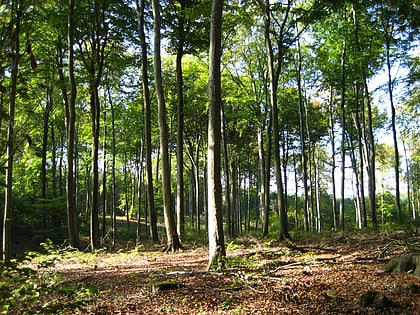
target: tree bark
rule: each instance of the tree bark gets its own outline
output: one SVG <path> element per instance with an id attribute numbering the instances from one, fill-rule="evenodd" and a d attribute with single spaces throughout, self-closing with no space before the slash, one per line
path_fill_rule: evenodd
<path id="1" fill-rule="evenodd" d="M 341 126 L 342 124 L 341 133 L 341 174 L 342 172 L 341 181 L 341 195 L 339 213 L 339 223 L 341 230 L 344 230 L 344 217 L 345 195 L 345 168 L 346 146 L 346 134 L 345 127 L 346 123 L 345 104 L 345 92 L 346 86 L 345 88 L 346 78 L 345 68 L 346 60 L 345 62 L 346 56 L 346 40 L 344 39 L 341 56 L 341 93 L 340 110 Z"/>
<path id="2" fill-rule="evenodd" d="M 160 42 L 161 21 L 160 18 L 160 7 L 159 0 L 153 0 L 152 3 L 154 23 L 154 65 L 155 83 L 158 107 L 158 116 L 162 165 L 162 188 L 163 196 L 164 216 L 167 240 L 166 249 L 168 251 L 176 251 L 182 247 L 180 243 L 176 227 L 175 220 L 172 210 L 171 179 L 168 146 L 168 130 L 166 119 L 166 110 L 163 87 L 161 65 Z"/>
<path id="3" fill-rule="evenodd" d="M 278 56 L 278 61 L 277 72 L 274 68 L 274 54 L 272 44 L 270 37 L 271 12 L 270 8 L 270 4 L 268 0 L 266 0 L 264 9 L 265 29 L 265 35 L 266 49 L 268 57 L 268 69 L 270 81 L 270 100 L 272 112 L 273 149 L 275 173 L 276 173 L 277 195 L 277 203 L 279 211 L 280 226 L 279 237 L 282 240 L 290 237 L 288 230 L 287 217 L 285 206 L 285 201 L 282 176 L 281 172 L 280 153 L 279 144 L 278 107 L 277 93 L 279 76 L 281 67 L 281 54 L 282 47 L 279 47 Z"/>
<path id="4" fill-rule="evenodd" d="M 74 161 L 75 149 L 75 129 L 76 113 L 75 106 L 77 94 L 77 90 L 74 71 L 74 51 L 73 44 L 74 46 L 75 16 L 75 0 L 69 0 L 68 25 L 68 61 L 70 88 L 70 96 L 68 104 L 68 110 L 66 110 L 68 116 L 67 123 L 67 180 L 66 184 L 67 190 L 67 205 L 68 227 L 68 232 L 71 246 L 75 247 L 79 246 L 78 228 L 77 217 L 76 199 L 75 184 L 75 175 L 74 171 L 75 167 Z"/>
<path id="5" fill-rule="evenodd" d="M 181 236 L 184 232 L 184 227 L 185 223 L 184 218 L 184 206 L 185 202 L 184 193 L 184 150 L 183 148 L 184 144 L 183 140 L 184 120 L 184 109 L 183 86 L 183 77 L 182 60 L 184 53 L 185 32 L 184 25 L 185 24 L 183 16 L 185 9 L 185 2 L 180 0 L 181 9 L 181 13 L 178 18 L 178 33 L 179 39 L 176 58 L 176 74 L 177 96 L 177 150 L 176 154 L 177 160 L 177 177 L 176 192 L 177 196 L 176 201 L 177 229 L 178 236 Z"/>
<path id="6" fill-rule="evenodd" d="M 142 83 L 143 91 L 144 113 L 145 146 L 146 174 L 146 195 L 148 210 L 150 217 L 150 234 L 153 242 L 158 242 L 159 240 L 157 230 L 157 215 L 155 207 L 152 165 L 152 153 L 151 130 L 151 103 L 149 87 L 148 68 L 148 61 L 147 46 L 145 32 L 145 20 L 144 16 L 145 12 L 145 0 L 140 1 L 136 0 L 136 5 L 138 13 L 139 27 L 139 32 L 141 45 L 142 63 Z"/>
<path id="7" fill-rule="evenodd" d="M 11 24 L 14 28 L 11 35 L 11 85 L 8 117 L 8 121 L 6 151 L 7 165 L 6 169 L 5 184 L 6 187 L 5 192 L 4 208 L 3 229 L 2 259 L 7 262 L 11 257 L 11 237 L 12 215 L 13 173 L 14 146 L 15 136 L 14 126 L 15 120 L 15 111 L 17 91 L 17 85 L 19 66 L 20 42 L 20 31 L 22 10 L 21 5 L 21 1 L 16 0 L 12 1 L 11 18 Z"/>
<path id="8" fill-rule="evenodd" d="M 221 137 L 221 110 L 222 106 L 221 87 L 221 78 L 220 69 L 222 49 L 221 45 L 222 29 L 223 0 L 213 0 L 212 5 L 210 36 L 209 63 L 209 93 L 208 152 L 207 156 L 208 186 L 208 226 L 209 248 L 209 260 L 208 269 L 215 267 L 220 268 L 223 259 L 226 255 L 224 240 L 223 225 L 222 200 L 221 173 L 220 168 L 221 164 L 220 149 L 221 145 L 220 141 Z"/>
<path id="9" fill-rule="evenodd" d="M 299 114 L 299 130 L 301 149 L 302 179 L 303 183 L 304 195 L 303 207 L 304 213 L 304 230 L 309 232 L 308 211 L 309 198 L 308 194 L 309 190 L 308 185 L 307 155 L 305 139 L 305 113 L 303 101 L 301 81 L 302 62 L 300 44 L 298 39 L 298 55 L 297 76 L 298 92 Z"/>

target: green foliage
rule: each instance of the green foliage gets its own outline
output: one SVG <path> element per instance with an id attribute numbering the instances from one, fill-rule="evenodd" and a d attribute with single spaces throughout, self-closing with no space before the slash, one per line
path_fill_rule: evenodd
<path id="1" fill-rule="evenodd" d="M 61 276 L 55 273 L 49 274 L 42 274 L 28 267 L 21 266 L 17 261 L 13 261 L 6 263 L 0 262 L 0 314 L 18 313 L 23 314 L 52 314 L 73 312 L 77 310 L 82 312 L 85 305 L 93 300 L 98 291 L 94 288 L 85 287 L 80 283 L 67 286 L 62 280 Z"/>

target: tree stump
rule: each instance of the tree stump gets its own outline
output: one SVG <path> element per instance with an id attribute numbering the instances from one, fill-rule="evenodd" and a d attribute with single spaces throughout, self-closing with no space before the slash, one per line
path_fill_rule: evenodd
<path id="1" fill-rule="evenodd" d="M 359 296 L 359 302 L 360 306 L 365 307 L 371 307 L 375 306 L 378 307 L 385 308 L 393 306 L 394 303 L 386 297 L 386 296 L 379 292 L 374 290 L 369 290 Z"/>
<path id="2" fill-rule="evenodd" d="M 380 271 L 389 273 L 393 272 L 402 273 L 410 273 L 416 277 L 420 278 L 420 255 L 405 255 L 403 256 L 399 256 L 394 258 L 384 266 L 380 270 Z"/>

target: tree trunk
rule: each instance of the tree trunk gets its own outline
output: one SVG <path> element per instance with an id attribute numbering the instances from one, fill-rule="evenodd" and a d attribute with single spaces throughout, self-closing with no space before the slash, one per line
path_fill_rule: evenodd
<path id="1" fill-rule="evenodd" d="M 221 120 L 222 99 L 221 90 L 221 77 L 220 68 L 222 49 L 221 45 L 222 31 L 222 22 L 223 0 L 213 0 L 212 5 L 210 36 L 209 63 L 209 88 L 208 145 L 207 163 L 208 181 L 208 225 L 209 247 L 209 260 L 208 269 L 215 267 L 220 268 L 223 259 L 226 255 L 224 240 L 223 225 L 222 200 L 221 173 L 220 169 L 221 163 L 220 151 L 221 127 L 222 129 Z"/>
<path id="2" fill-rule="evenodd" d="M 184 26 L 184 20 L 183 16 L 185 9 L 185 2 L 180 0 L 181 8 L 181 13 L 178 19 L 178 33 L 179 39 L 176 58 L 176 74 L 177 96 L 177 138 L 176 142 L 177 148 L 176 156 L 177 158 L 177 177 L 176 192 L 177 196 L 176 201 L 177 228 L 177 232 L 180 237 L 184 234 L 184 206 L 185 202 L 184 195 L 184 150 L 183 148 L 184 144 L 183 140 L 184 120 L 184 109 L 183 86 L 183 78 L 182 59 L 184 52 L 185 31 Z"/>
<path id="3" fill-rule="evenodd" d="M 15 118 L 15 111 L 17 91 L 17 85 L 19 65 L 20 45 L 20 29 L 22 10 L 21 5 L 21 1 L 16 0 L 12 2 L 11 18 L 14 29 L 11 35 L 11 86 L 8 117 L 9 123 L 8 122 L 6 149 L 7 166 L 5 180 L 5 194 L 4 207 L 3 230 L 2 259 L 7 262 L 11 257 L 11 237 L 12 215 L 13 171 L 14 148 L 15 134 L 14 128 Z"/>
<path id="4" fill-rule="evenodd" d="M 264 150 L 263 131 L 261 126 L 258 126 L 257 134 L 258 142 L 259 159 L 260 169 L 260 209 L 262 221 L 262 237 L 268 236 L 269 212 L 269 208 L 266 202 L 266 196 L 269 192 L 266 191 L 266 187 L 265 183 L 266 179 L 266 167 Z"/>
<path id="5" fill-rule="evenodd" d="M 399 171 L 400 163 L 400 159 L 399 154 L 397 134 L 396 123 L 396 112 L 394 103 L 393 90 L 393 82 L 391 72 L 391 64 L 390 51 L 391 47 L 390 38 L 391 35 L 387 31 L 385 35 L 386 47 L 386 60 L 388 79 L 388 90 L 391 112 L 391 123 L 393 139 L 394 153 L 394 161 L 395 183 L 395 199 L 397 214 L 397 219 L 400 220 L 401 213 L 400 188 L 400 169 Z"/>
<path id="6" fill-rule="evenodd" d="M 99 153 L 99 141 L 100 119 L 100 108 L 98 90 L 98 86 L 94 84 L 93 90 L 91 96 L 91 113 L 92 135 L 93 139 L 91 157 L 92 155 L 92 165 L 91 174 L 92 188 L 91 192 L 90 223 L 90 244 L 92 250 L 96 249 L 99 245 L 99 167 L 98 163 Z"/>
<path id="7" fill-rule="evenodd" d="M 224 112 L 224 107 L 222 103 L 220 117 L 221 121 L 221 132 L 222 146 L 223 162 L 223 166 L 225 182 L 225 200 L 226 214 L 227 236 L 232 238 L 234 234 L 233 227 L 232 214 L 231 191 L 231 182 L 229 168 L 229 160 L 227 146 L 226 128 Z"/>
<path id="8" fill-rule="evenodd" d="M 335 141 L 334 120 L 334 116 L 333 93 L 331 87 L 330 93 L 329 116 L 329 122 L 330 132 L 329 137 L 331 145 L 331 152 L 332 152 L 331 156 L 332 160 L 331 171 L 332 195 L 332 205 L 333 225 L 333 229 L 336 230 L 337 228 L 337 201 L 336 194 L 335 171 L 336 167 L 335 148 Z"/>
<path id="9" fill-rule="evenodd" d="M 105 109 L 104 112 L 104 137 L 102 147 L 103 147 L 103 151 L 102 180 L 102 213 L 103 214 L 102 219 L 102 236 L 103 240 L 105 239 L 106 235 L 106 219 L 107 197 L 107 157 L 106 159 L 107 151 L 107 143 L 106 145 L 107 137 L 106 112 Z"/>
<path id="10" fill-rule="evenodd" d="M 43 203 L 42 210 L 42 227 L 44 233 L 47 228 L 46 199 L 47 201 L 47 152 L 48 142 L 49 124 L 49 120 L 50 116 L 53 106 L 52 91 L 52 87 L 47 87 L 46 91 L 46 95 L 47 99 L 43 114 L 43 137 L 41 155 L 41 191 L 42 205 Z"/>
<path id="11" fill-rule="evenodd" d="M 346 146 L 346 133 L 345 129 L 346 121 L 345 123 L 346 118 L 345 109 L 345 95 L 346 85 L 345 87 L 346 79 L 345 67 L 346 61 L 346 40 L 344 39 L 342 50 L 341 59 L 341 91 L 340 112 L 342 129 L 341 130 L 341 174 L 342 172 L 341 181 L 341 194 L 339 214 L 339 223 L 341 230 L 344 230 L 344 217 L 345 195 L 345 168 Z"/>
<path id="12" fill-rule="evenodd" d="M 376 227 L 377 226 L 376 199 L 376 178 L 375 171 L 376 173 L 375 160 L 375 148 L 373 130 L 373 118 L 370 98 L 368 86 L 365 66 L 360 63 L 360 72 L 362 79 L 363 88 L 364 92 L 364 98 L 365 108 L 367 112 L 367 125 L 366 132 L 367 134 L 365 142 L 366 158 L 366 165 L 368 176 L 368 182 L 369 198 L 371 213 L 371 217 L 373 226 Z M 355 4 L 353 4 L 353 19 L 355 27 L 355 37 L 356 47 L 359 53 L 363 53 L 360 48 L 359 41 L 358 32 L 359 26 L 357 10 Z"/>
<path id="13" fill-rule="evenodd" d="M 175 251 L 181 248 L 174 217 L 172 210 L 171 179 L 169 158 L 168 145 L 168 130 L 166 119 L 166 111 L 163 87 L 161 66 L 160 41 L 160 27 L 161 23 L 160 16 L 160 7 L 159 0 L 153 0 L 152 3 L 154 22 L 154 65 L 155 83 L 158 107 L 158 116 L 161 152 L 162 174 L 162 189 L 163 197 L 164 215 L 167 240 L 166 251 Z"/>
<path id="14" fill-rule="evenodd" d="M 277 202 L 279 210 L 280 227 L 279 236 L 280 239 L 291 238 L 288 231 L 287 216 L 285 205 L 285 199 L 284 195 L 280 161 L 279 137 L 278 114 L 277 93 L 278 81 L 281 65 L 281 51 L 278 52 L 279 56 L 279 62 L 277 71 L 274 70 L 274 54 L 270 37 L 270 24 L 271 17 L 270 4 L 268 0 L 265 1 L 265 39 L 268 58 L 268 69 L 270 81 L 270 100 L 272 111 L 272 121 L 273 143 L 274 164 L 275 168 L 277 188 Z"/>
<path id="15" fill-rule="evenodd" d="M 297 75 L 298 93 L 299 115 L 299 130 L 301 149 L 301 157 L 302 177 L 304 193 L 303 209 L 304 211 L 304 230 L 309 232 L 308 211 L 309 198 L 308 193 L 309 190 L 308 185 L 307 158 L 306 152 L 305 133 L 305 114 L 303 100 L 301 82 L 302 61 L 301 56 L 300 43 L 298 39 L 298 60 Z"/>
<path id="16" fill-rule="evenodd" d="M 111 123 L 112 145 L 112 150 L 111 173 L 111 179 L 112 201 L 111 199 L 112 207 L 111 213 L 112 225 L 112 248 L 115 249 L 116 243 L 117 220 L 116 219 L 116 201 L 117 195 L 116 197 L 117 192 L 116 185 L 116 148 L 115 125 L 115 113 L 113 101 L 109 92 L 108 94 L 111 113 Z"/>
<path id="17" fill-rule="evenodd" d="M 148 210 L 150 217 L 150 232 L 153 243 L 159 241 L 157 230 L 157 215 L 155 207 L 152 166 L 152 154 L 151 131 L 151 103 L 149 87 L 148 68 L 148 61 L 147 46 L 145 32 L 145 0 L 140 1 L 136 0 L 136 4 L 138 15 L 140 40 L 141 44 L 142 64 L 142 79 L 144 110 L 144 127 L 145 145 L 146 175 L 146 195 Z"/>
<path id="18" fill-rule="evenodd" d="M 75 182 L 75 172 L 74 174 L 75 166 L 74 162 L 75 148 L 75 130 L 76 112 L 75 107 L 77 92 L 74 70 L 74 48 L 75 14 L 74 10 L 75 6 L 75 0 L 69 0 L 68 25 L 68 61 L 70 88 L 70 96 L 68 104 L 67 129 L 67 180 L 66 184 L 67 190 L 67 206 L 68 228 L 68 232 L 70 241 L 70 245 L 77 248 L 79 245 L 77 216 Z"/>

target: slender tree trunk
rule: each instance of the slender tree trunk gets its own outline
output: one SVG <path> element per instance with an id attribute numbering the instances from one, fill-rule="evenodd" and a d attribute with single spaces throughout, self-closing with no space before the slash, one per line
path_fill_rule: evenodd
<path id="1" fill-rule="evenodd" d="M 268 69 L 270 81 L 270 101 L 272 109 L 272 121 L 273 143 L 274 164 L 275 168 L 277 188 L 277 202 L 279 210 L 280 226 L 279 236 L 281 240 L 290 237 L 288 230 L 287 217 L 285 206 L 285 200 L 283 188 L 280 159 L 279 138 L 278 113 L 277 95 L 278 81 L 281 66 L 280 62 L 281 46 L 278 52 L 279 56 L 279 62 L 277 71 L 274 70 L 274 54 L 270 37 L 270 25 L 271 17 L 270 4 L 268 0 L 265 0 L 265 39 L 268 58 Z"/>
<path id="2" fill-rule="evenodd" d="M 391 125 L 393 138 L 394 154 L 394 161 L 395 183 L 395 199 L 397 214 L 397 219 L 400 220 L 401 212 L 400 182 L 400 158 L 399 154 L 397 133 L 396 122 L 396 112 L 394 103 L 393 88 L 393 83 L 391 71 L 391 60 L 390 53 L 391 47 L 390 38 L 391 34 L 386 33 L 385 39 L 386 45 L 386 61 L 388 80 L 388 92 L 391 111 Z"/>
<path id="3" fill-rule="evenodd" d="M 341 174 L 342 172 L 341 181 L 341 194 L 339 214 L 339 223 L 341 230 L 344 230 L 344 217 L 345 195 L 345 173 L 346 141 L 346 134 L 345 127 L 346 123 L 345 106 L 346 98 L 345 100 L 346 80 L 346 75 L 345 68 L 346 60 L 345 62 L 346 56 L 346 40 L 344 39 L 342 50 L 341 59 L 341 91 L 340 112 L 342 128 L 341 131 Z"/>
<path id="4" fill-rule="evenodd" d="M 181 246 L 176 228 L 175 219 L 172 210 L 172 204 L 170 166 L 168 147 L 168 129 L 166 119 L 166 110 L 163 87 L 161 65 L 161 61 L 160 46 L 161 42 L 160 37 L 160 27 L 161 23 L 160 16 L 160 7 L 159 0 L 153 0 L 152 3 L 154 22 L 154 65 L 155 83 L 158 106 L 158 118 L 160 135 L 160 139 L 162 171 L 162 189 L 163 197 L 164 215 L 167 240 L 166 251 L 175 251 L 181 248 Z"/>
<path id="5" fill-rule="evenodd" d="M 47 228 L 46 202 L 47 198 L 47 154 L 48 140 L 49 128 L 49 120 L 50 116 L 53 106 L 52 91 L 52 87 L 47 87 L 46 92 L 46 105 L 44 109 L 43 118 L 43 136 L 41 156 L 41 195 L 43 207 L 42 208 L 42 227 L 44 233 Z"/>
<path id="6" fill-rule="evenodd" d="M 332 159 L 331 171 L 332 193 L 332 205 L 333 225 L 333 229 L 336 230 L 337 228 L 337 201 L 336 194 L 335 171 L 336 167 L 335 146 L 335 140 L 334 119 L 334 115 L 333 96 L 332 87 L 330 91 L 329 118 L 330 132 L 329 137 L 331 145 Z"/>
<path id="7" fill-rule="evenodd" d="M 209 260 L 208 269 L 215 267 L 220 268 L 223 259 L 226 255 L 224 240 L 223 225 L 222 200 L 221 173 L 220 169 L 221 165 L 220 147 L 221 131 L 221 114 L 222 104 L 220 67 L 222 50 L 221 44 L 222 32 L 222 22 L 223 0 L 213 0 L 212 7 L 210 33 L 209 66 L 209 93 L 208 152 L 207 156 L 208 186 L 208 225 L 209 247 Z"/>
<path id="8" fill-rule="evenodd" d="M 297 75 L 298 93 L 299 115 L 299 130 L 301 149 L 301 158 L 303 183 L 304 195 L 303 209 L 304 211 L 304 230 L 309 232 L 308 211 L 309 198 L 308 193 L 309 190 L 308 185 L 307 160 L 306 150 L 305 135 L 305 116 L 306 118 L 304 107 L 302 93 L 301 79 L 302 63 L 301 56 L 300 43 L 298 39 L 298 56 Z"/>
<path id="9" fill-rule="evenodd" d="M 106 143 L 107 139 L 107 131 L 106 116 L 106 112 L 104 109 L 104 138 L 102 148 L 103 146 L 103 163 L 102 168 L 103 166 L 102 173 L 102 207 L 103 213 L 102 220 L 102 236 L 103 240 L 105 240 L 106 234 L 106 219 L 107 197 L 107 157 L 106 159 L 107 151 L 107 147 Z"/>
<path id="10" fill-rule="evenodd" d="M 239 206 L 238 205 L 238 171 L 237 160 L 236 158 L 232 158 L 232 160 L 230 164 L 231 174 L 231 181 L 232 185 L 231 189 L 232 211 L 232 237 L 236 239 L 237 233 L 239 231 L 238 224 L 238 215 L 239 217 L 238 210 Z"/>
<path id="11" fill-rule="evenodd" d="M 68 66 L 70 86 L 70 96 L 68 104 L 67 116 L 67 180 L 66 184 L 67 194 L 67 206 L 68 228 L 68 232 L 70 241 L 70 245 L 77 248 L 79 245 L 78 226 L 77 219 L 77 211 L 75 179 L 75 165 L 74 161 L 75 151 L 75 140 L 76 104 L 77 90 L 74 71 L 74 42 L 75 20 L 75 0 L 69 0 L 68 25 Z"/>
<path id="12" fill-rule="evenodd" d="M 222 144 L 223 164 L 225 183 L 225 200 L 226 214 L 227 236 L 232 238 L 234 234 L 233 227 L 232 214 L 231 189 L 231 181 L 229 169 L 229 160 L 227 146 L 226 127 L 225 122 L 224 111 L 224 107 L 222 103 L 221 108 L 220 116 L 221 122 L 221 134 Z"/>
<path id="13" fill-rule="evenodd" d="M 259 159 L 260 169 L 260 209 L 262 221 L 262 236 L 264 237 L 268 235 L 269 213 L 269 207 L 266 203 L 266 196 L 269 192 L 266 191 L 266 184 L 265 186 L 266 178 L 266 167 L 264 151 L 263 131 L 261 126 L 258 126 L 257 134 L 258 140 Z"/>
<path id="14" fill-rule="evenodd" d="M 142 63 L 142 85 L 143 89 L 144 111 L 145 158 L 146 162 L 146 197 L 148 209 L 150 216 L 150 232 L 153 243 L 159 241 L 157 230 L 157 215 L 155 207 L 154 196 L 153 176 L 152 169 L 152 153 L 151 130 L 151 101 L 149 88 L 148 67 L 148 61 L 147 46 L 145 32 L 145 0 L 136 1 L 136 5 L 138 14 L 139 26 L 139 32 L 141 45 Z"/>
<path id="15" fill-rule="evenodd" d="M 94 85 L 91 97 L 91 114 L 92 134 L 93 138 L 92 151 L 91 153 L 92 157 L 92 169 L 91 178 L 92 182 L 90 216 L 90 244 L 92 250 L 96 249 L 99 245 L 99 167 L 98 163 L 99 153 L 99 142 L 100 120 L 100 108 L 98 90 L 98 86 Z"/>
<path id="16" fill-rule="evenodd" d="M 137 210 L 137 229 L 136 246 L 140 245 L 141 237 L 141 211 L 142 205 L 141 201 L 142 197 L 143 179 L 143 174 L 144 168 L 143 164 L 144 156 L 144 142 L 142 138 L 140 149 L 139 159 L 138 160 L 139 162 L 137 166 L 138 169 L 137 194 L 138 205 Z"/>
<path id="17" fill-rule="evenodd" d="M 7 261 L 11 259 L 11 237 L 12 215 L 12 197 L 13 191 L 12 187 L 13 181 L 13 168 L 15 133 L 14 129 L 15 117 L 15 111 L 17 91 L 17 85 L 19 65 L 20 45 L 20 28 L 22 11 L 21 10 L 22 1 L 14 0 L 16 1 L 12 1 L 11 20 L 11 24 L 14 28 L 11 35 L 11 41 L 12 45 L 11 50 L 11 86 L 8 117 L 9 125 L 8 123 L 6 149 L 7 164 L 5 182 L 6 187 L 5 192 L 4 209 L 3 228 L 2 260 Z"/>
<path id="18" fill-rule="evenodd" d="M 116 203 L 117 195 L 116 197 L 117 192 L 116 185 L 116 147 L 115 124 L 115 111 L 113 101 L 110 93 L 108 90 L 108 95 L 111 113 L 111 123 L 112 145 L 112 149 L 111 172 L 111 183 L 112 197 L 111 201 L 112 205 L 111 215 L 112 227 L 112 248 L 114 249 L 116 245 L 117 219 L 116 221 Z"/>
<path id="19" fill-rule="evenodd" d="M 184 235 L 184 205 L 185 201 L 184 196 L 184 150 L 183 148 L 184 144 L 183 140 L 184 120 L 184 109 L 183 86 L 183 77 L 182 60 L 184 53 L 184 47 L 185 35 L 184 24 L 185 24 L 183 16 L 185 9 L 185 2 L 180 0 L 181 8 L 181 13 L 178 19 L 178 31 L 179 39 L 176 58 L 176 69 L 177 101 L 177 150 L 176 154 L 177 158 L 177 177 L 176 192 L 177 196 L 176 201 L 177 227 L 178 236 Z"/>
<path id="20" fill-rule="evenodd" d="M 360 62 L 360 73 L 361 75 L 364 93 L 364 101 L 365 105 L 364 107 L 367 112 L 367 126 L 366 131 L 367 135 L 365 143 L 366 157 L 366 165 L 368 176 L 368 182 L 369 198 L 371 213 L 371 217 L 373 226 L 376 227 L 377 226 L 376 185 L 376 181 L 375 174 L 376 170 L 375 163 L 375 148 L 373 130 L 373 118 L 370 98 L 367 80 L 366 70 L 364 65 Z M 359 42 L 358 30 L 359 30 L 358 12 L 355 3 L 352 7 L 353 13 L 353 18 L 355 29 L 355 37 L 356 47 L 359 53 L 363 53 L 360 47 Z"/>

